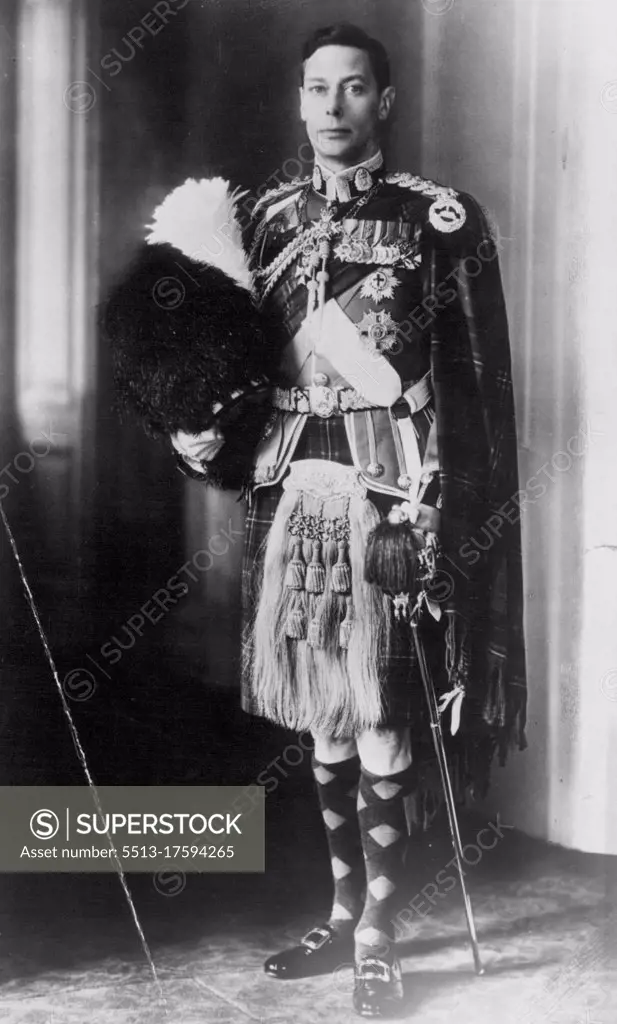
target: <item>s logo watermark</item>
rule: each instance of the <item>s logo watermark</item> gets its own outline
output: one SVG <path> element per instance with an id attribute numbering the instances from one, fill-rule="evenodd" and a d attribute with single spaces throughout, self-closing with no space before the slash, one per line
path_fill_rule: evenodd
<path id="1" fill-rule="evenodd" d="M 44 840 L 53 838 L 58 833 L 60 825 L 58 817 L 53 811 L 46 809 L 40 809 L 31 816 L 30 823 L 30 829 L 33 835 L 38 839 Z"/>

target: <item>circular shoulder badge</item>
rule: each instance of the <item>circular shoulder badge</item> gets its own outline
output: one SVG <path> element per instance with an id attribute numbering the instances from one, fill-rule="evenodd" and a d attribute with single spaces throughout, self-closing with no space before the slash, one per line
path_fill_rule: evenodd
<path id="1" fill-rule="evenodd" d="M 446 233 L 450 233 L 459 229 L 466 222 L 466 212 L 464 207 L 456 198 L 449 196 L 437 198 L 432 204 L 429 209 L 428 214 L 429 221 L 436 230 Z"/>

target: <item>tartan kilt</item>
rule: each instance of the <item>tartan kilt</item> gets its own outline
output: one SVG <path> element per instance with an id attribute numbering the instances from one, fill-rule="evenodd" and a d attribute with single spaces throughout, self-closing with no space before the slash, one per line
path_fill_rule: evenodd
<path id="1" fill-rule="evenodd" d="M 422 684 L 409 626 L 396 624 L 393 628 L 390 649 L 383 666 L 382 684 L 383 727 L 412 726 L 412 733 L 427 735 L 428 721 Z M 266 545 L 270 529 L 283 492 L 282 483 L 255 490 L 247 516 L 242 569 L 242 610 L 243 646 L 247 644 L 256 610 Z M 324 459 L 353 466 L 343 418 L 338 416 L 327 419 L 313 416 L 308 418 L 293 461 L 304 459 Z M 440 623 L 432 621 L 424 626 L 424 645 L 437 691 L 448 689 L 445 667 L 445 615 Z M 244 711 L 251 714 L 260 714 L 252 695 L 250 669 L 243 658 L 241 705 Z M 383 518 L 392 506 L 393 498 L 373 491 L 369 497 Z"/>

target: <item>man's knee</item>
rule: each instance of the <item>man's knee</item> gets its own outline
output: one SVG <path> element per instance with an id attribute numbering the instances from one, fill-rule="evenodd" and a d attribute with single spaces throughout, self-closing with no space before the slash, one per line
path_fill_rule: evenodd
<path id="1" fill-rule="evenodd" d="M 412 759 L 411 750 L 410 733 L 408 728 L 398 729 L 390 729 L 380 728 L 366 731 L 359 736 L 357 741 L 358 749 L 363 765 L 367 770 L 375 774 L 393 774 L 408 767 Z"/>
<path id="2" fill-rule="evenodd" d="M 410 749 L 410 732 L 408 727 L 399 729 L 385 728 L 378 728 L 367 730 L 358 736 L 358 744 L 364 746 L 382 750 L 389 750 L 395 752 Z"/>
<path id="3" fill-rule="evenodd" d="M 351 758 L 357 754 L 356 740 L 352 737 L 338 738 L 313 732 L 314 746 L 314 753 L 317 760 L 326 763 L 336 763 Z"/>

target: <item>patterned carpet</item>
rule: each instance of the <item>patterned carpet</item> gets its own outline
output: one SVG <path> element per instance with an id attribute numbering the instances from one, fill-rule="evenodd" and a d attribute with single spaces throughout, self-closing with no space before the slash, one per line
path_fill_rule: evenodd
<path id="1" fill-rule="evenodd" d="M 294 941 L 327 910 L 329 896 L 325 852 L 309 791 L 281 792 L 269 802 L 268 869 L 265 876 L 189 876 L 174 887 L 174 896 L 157 891 L 150 876 L 129 876 L 136 907 L 152 951 L 165 1003 L 161 1001 L 116 878 L 104 876 L 4 876 L 1 898 L 0 1020 L 5 1024 L 315 1024 L 350 1024 L 358 1019 L 350 1009 L 351 971 L 345 964 L 330 976 L 299 982 L 280 982 L 267 978 L 261 969 L 264 956 Z M 445 834 L 437 827 L 428 839 L 410 844 L 408 895 L 418 912 L 408 913 L 409 926 L 400 943 L 406 993 L 403 1020 L 423 1024 L 493 1024 L 617 1024 L 617 924 L 613 912 L 617 876 L 615 860 L 577 854 L 530 840 L 503 826 L 495 847 L 479 856 L 468 849 L 467 880 L 471 891 L 486 973 L 475 977 L 467 940 L 459 886 L 437 899 L 429 885 L 452 857 Z M 465 841 L 480 848 L 474 840 L 487 822 L 476 817 L 465 820 Z"/>

